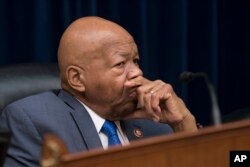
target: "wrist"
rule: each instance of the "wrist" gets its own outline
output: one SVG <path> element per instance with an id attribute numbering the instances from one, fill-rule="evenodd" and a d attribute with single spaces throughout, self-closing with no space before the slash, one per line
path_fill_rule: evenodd
<path id="1" fill-rule="evenodd" d="M 189 132 L 194 132 L 198 130 L 196 123 L 195 117 L 190 113 L 188 114 L 180 121 L 176 123 L 174 123 L 171 125 L 170 125 L 174 131 L 175 132 L 184 132 L 182 131 Z"/>

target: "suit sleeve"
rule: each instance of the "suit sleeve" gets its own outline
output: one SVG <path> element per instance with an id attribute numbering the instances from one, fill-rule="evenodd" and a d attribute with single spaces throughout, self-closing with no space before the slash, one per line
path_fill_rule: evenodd
<path id="1" fill-rule="evenodd" d="M 38 166 L 39 161 L 40 157 L 41 148 L 41 137 L 38 132 L 31 117 L 29 116 L 28 112 L 24 110 L 21 106 L 19 106 L 16 104 L 12 104 L 5 108 L 2 112 L 0 118 L 0 129 L 6 129 L 10 131 L 11 133 L 11 139 L 9 147 L 7 153 L 4 165 L 4 167 L 12 167 L 16 166 L 20 167 L 23 166 L 27 167 L 31 166 L 33 167 Z"/>

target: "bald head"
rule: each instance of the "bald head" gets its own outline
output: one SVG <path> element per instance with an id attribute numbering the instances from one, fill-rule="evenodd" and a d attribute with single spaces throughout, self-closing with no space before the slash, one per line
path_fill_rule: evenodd
<path id="1" fill-rule="evenodd" d="M 131 35 L 122 27 L 110 21 L 97 17 L 85 17 L 77 20 L 68 27 L 64 33 L 61 39 L 58 51 L 58 60 L 61 76 L 61 82 L 62 88 L 89 107 L 99 115 L 104 118 L 111 119 L 111 120 L 118 119 L 134 110 L 137 105 L 137 99 L 136 94 L 130 93 L 135 91 L 135 87 L 139 85 L 142 73 L 138 65 L 139 56 L 137 47 Z M 127 86 L 130 80 L 135 80 L 136 84 L 131 86 Z"/>
<path id="2" fill-rule="evenodd" d="M 67 69 L 70 65 L 74 65 L 83 68 L 93 60 L 98 57 L 102 56 L 104 49 L 110 45 L 118 44 L 129 40 L 133 41 L 132 37 L 127 31 L 117 24 L 99 17 L 84 17 L 75 21 L 67 28 L 62 37 L 60 41 L 58 52 L 58 62 L 61 74 L 62 85 L 67 83 Z"/>

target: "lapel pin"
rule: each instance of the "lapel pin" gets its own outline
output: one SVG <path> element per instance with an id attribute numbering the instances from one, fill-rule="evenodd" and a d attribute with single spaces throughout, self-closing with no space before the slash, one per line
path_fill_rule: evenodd
<path id="1" fill-rule="evenodd" d="M 143 137 L 143 135 L 142 131 L 138 129 L 134 129 L 134 135 L 139 138 Z"/>

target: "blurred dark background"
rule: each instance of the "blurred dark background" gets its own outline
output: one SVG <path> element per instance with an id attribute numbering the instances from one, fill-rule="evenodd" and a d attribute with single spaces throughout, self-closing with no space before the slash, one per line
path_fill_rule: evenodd
<path id="1" fill-rule="evenodd" d="M 250 1 L 236 0 L 124 0 L 0 0 L 0 66 L 4 66 L 22 63 L 55 63 L 57 60 L 57 48 L 60 37 L 67 26 L 74 20 L 83 16 L 95 15 L 100 16 L 118 23 L 126 29 L 134 36 L 139 48 L 141 59 L 140 65 L 144 72 L 145 76 L 151 79 L 161 79 L 172 84 L 179 96 L 183 98 L 189 108 L 201 124 L 206 125 L 211 124 L 210 103 L 209 95 L 203 79 L 197 79 L 188 85 L 182 84 L 179 78 L 181 71 L 206 72 L 213 83 L 217 92 L 219 104 L 223 116 L 228 114 L 236 110 L 249 107 L 250 83 L 249 77 L 250 57 L 250 52 L 249 48 L 250 40 Z"/>

